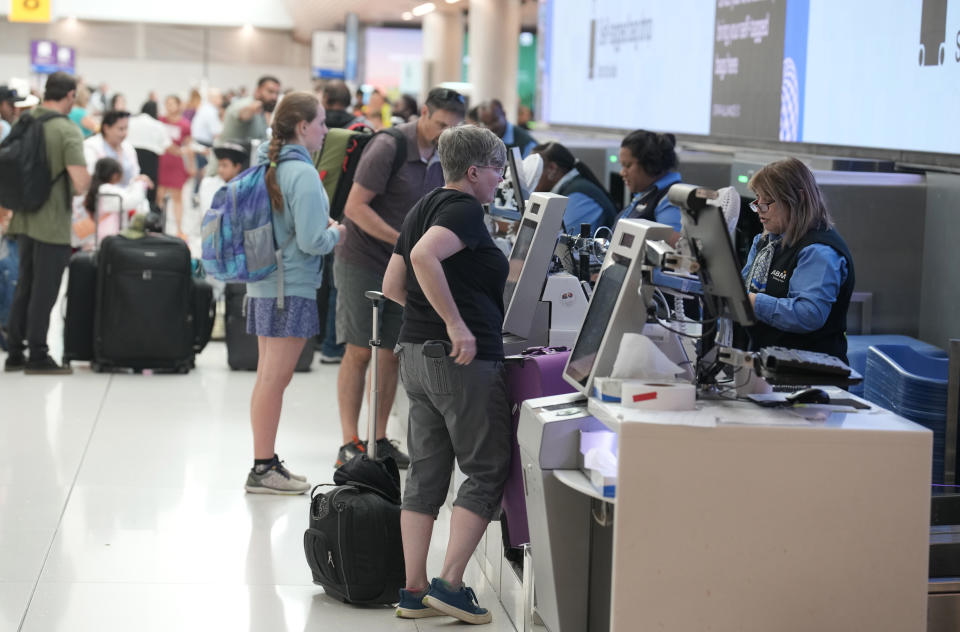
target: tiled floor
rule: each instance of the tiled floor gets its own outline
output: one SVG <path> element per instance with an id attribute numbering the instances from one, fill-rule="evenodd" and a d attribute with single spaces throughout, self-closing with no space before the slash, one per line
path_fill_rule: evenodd
<path id="1" fill-rule="evenodd" d="M 223 343 L 212 343 L 198 359 L 198 369 L 185 376 L 100 375 L 77 363 L 73 377 L 50 377 L 0 373 L 0 627 L 0 632 L 225 631 L 427 630 L 458 625 L 450 618 L 437 618 L 416 622 L 396 619 L 391 608 L 356 608 L 332 600 L 311 582 L 302 547 L 302 534 L 307 524 L 308 498 L 245 495 L 242 487 L 251 456 L 248 405 L 254 374 L 228 371 Z M 312 372 L 296 375 L 287 393 L 277 449 L 295 472 L 307 474 L 312 482 L 330 482 L 340 437 L 336 413 L 335 381 L 337 368 L 315 364 Z M 489 631 L 514 630 L 473 560 L 466 578 L 495 617 Z M 439 570 L 450 516 L 445 512 L 439 520 L 431 553 L 431 570 Z M 390 435 L 400 436 L 400 421 L 392 419 Z"/>

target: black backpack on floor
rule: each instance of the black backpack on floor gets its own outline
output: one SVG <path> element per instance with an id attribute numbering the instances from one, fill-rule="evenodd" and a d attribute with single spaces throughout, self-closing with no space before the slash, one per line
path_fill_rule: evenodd
<path id="1" fill-rule="evenodd" d="M 315 583 L 322 586 L 331 596 L 353 604 L 395 604 L 399 598 L 399 590 L 405 586 L 405 572 L 400 523 L 399 471 L 392 458 L 374 462 L 361 455 L 335 473 L 336 486 L 318 485 L 312 490 L 309 527 L 304 534 L 305 555 Z M 355 473 L 375 484 L 344 479 L 350 472 L 351 463 Z M 367 477 L 373 470 L 373 478 Z"/>
<path id="2" fill-rule="evenodd" d="M 44 123 L 50 119 L 66 116 L 56 113 L 49 113 L 36 117 L 29 113 L 24 113 L 18 120 L 0 146 L 0 206 L 16 211 L 35 212 L 46 202 L 56 181 L 65 176 L 66 168 L 55 177 L 51 179 L 49 163 L 46 154 Z M 67 186 L 66 195 L 68 209 L 70 192 Z"/>

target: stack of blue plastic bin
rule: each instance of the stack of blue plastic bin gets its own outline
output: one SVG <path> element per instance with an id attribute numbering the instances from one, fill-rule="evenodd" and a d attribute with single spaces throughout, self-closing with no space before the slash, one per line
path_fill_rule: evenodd
<path id="1" fill-rule="evenodd" d="M 929 356 L 904 345 L 874 345 L 868 349 L 864 381 L 864 398 L 895 413 L 930 429 L 934 434 L 932 479 L 934 483 L 944 483 L 944 467 L 948 370 L 948 359 Z"/>
<path id="2" fill-rule="evenodd" d="M 946 358 L 948 353 L 935 346 L 909 336 L 890 334 L 877 334 L 873 335 L 847 335 L 848 348 L 847 353 L 849 366 L 860 374 L 865 375 L 867 352 L 870 347 L 876 345 L 898 345 L 910 347 L 917 351 L 933 357 Z M 864 384 L 862 383 L 848 387 L 849 392 L 863 397 Z"/>

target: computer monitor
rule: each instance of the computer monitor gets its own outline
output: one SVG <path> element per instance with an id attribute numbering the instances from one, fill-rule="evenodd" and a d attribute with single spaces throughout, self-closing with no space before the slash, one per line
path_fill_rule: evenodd
<path id="1" fill-rule="evenodd" d="M 489 206 L 489 214 L 514 221 L 520 220 L 525 212 L 525 201 L 530 197 L 530 191 L 524 187 L 520 173 L 522 162 L 522 157 L 519 148 L 514 147 L 507 150 L 507 165 L 510 179 L 500 185 L 493 201 Z"/>
<path id="2" fill-rule="evenodd" d="M 683 220 L 683 234 L 693 257 L 697 260 L 704 299 L 704 308 L 709 318 L 729 318 L 741 326 L 749 326 L 755 324 L 755 316 L 745 288 L 719 200 L 718 191 L 687 184 L 674 184 L 669 191 L 667 199 L 681 209 Z"/>
<path id="3" fill-rule="evenodd" d="M 645 261 L 645 246 L 647 241 L 666 240 L 672 236 L 673 229 L 665 225 L 638 219 L 626 219 L 618 222 L 579 333 L 563 374 L 564 380 L 585 395 L 589 395 L 595 376 L 605 377 L 610 376 L 624 333 L 641 333 L 647 321 L 647 307 L 651 300 L 652 284 L 641 283 Z"/>
<path id="4" fill-rule="evenodd" d="M 505 316 L 502 331 L 525 338 L 529 337 L 536 309 L 539 302 L 560 231 L 568 198 L 557 194 L 537 192 L 531 196 L 519 225 L 517 236 L 509 258 L 509 272 L 504 291 Z"/>

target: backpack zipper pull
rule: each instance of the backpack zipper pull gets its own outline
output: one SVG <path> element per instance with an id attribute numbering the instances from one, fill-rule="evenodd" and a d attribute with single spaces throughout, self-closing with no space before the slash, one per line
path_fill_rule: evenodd
<path id="1" fill-rule="evenodd" d="M 332 551 L 328 551 L 328 558 L 327 562 L 332 568 L 336 568 L 332 557 Z"/>

